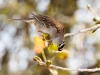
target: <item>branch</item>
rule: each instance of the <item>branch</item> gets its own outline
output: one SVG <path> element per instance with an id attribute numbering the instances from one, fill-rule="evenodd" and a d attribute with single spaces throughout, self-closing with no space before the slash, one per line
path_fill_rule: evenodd
<path id="1" fill-rule="evenodd" d="M 79 31 L 75 33 L 67 33 L 63 36 L 65 37 L 69 36 L 73 36 L 80 33 L 84 33 L 88 31 L 94 31 L 92 30 L 100 28 L 100 24 L 97 25 L 86 29 L 84 29 Z"/>
<path id="2" fill-rule="evenodd" d="M 100 71 L 100 68 L 87 69 L 82 69 L 76 68 L 78 69 L 65 68 L 58 66 L 52 65 L 52 64 L 48 66 L 47 66 L 48 65 L 44 62 L 38 57 L 35 57 L 33 58 L 34 60 L 35 61 L 40 65 L 46 66 L 49 68 L 56 69 L 57 70 L 70 71 L 75 71 L 88 72 L 93 72 Z"/>
<path id="3" fill-rule="evenodd" d="M 98 18 L 100 21 L 100 19 L 96 12 L 92 9 L 90 5 L 87 5 L 88 10 L 96 17 L 94 18 Z"/>
<path id="4" fill-rule="evenodd" d="M 91 5 L 87 5 L 87 7 L 91 13 L 95 16 L 94 18 L 94 22 L 95 20 L 96 24 L 98 24 L 98 25 L 85 29 L 79 31 L 74 33 L 67 33 L 63 36 L 65 37 L 69 36 L 73 36 L 80 33 L 84 33 L 88 31 L 92 31 L 95 32 L 99 27 L 100 29 L 100 24 L 99 26 L 100 22 L 100 18 L 96 13 L 90 6 Z"/>

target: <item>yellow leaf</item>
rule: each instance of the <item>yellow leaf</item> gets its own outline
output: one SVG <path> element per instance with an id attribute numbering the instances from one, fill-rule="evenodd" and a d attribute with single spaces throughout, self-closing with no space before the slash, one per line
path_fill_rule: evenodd
<path id="1" fill-rule="evenodd" d="M 48 47 L 48 50 L 51 54 L 53 50 L 58 50 L 58 49 L 57 45 L 52 42 L 51 43 Z"/>
<path id="2" fill-rule="evenodd" d="M 59 51 L 57 55 L 57 57 L 61 59 L 65 59 L 68 58 L 68 51 L 66 50 L 61 50 L 63 51 Z"/>
<path id="3" fill-rule="evenodd" d="M 43 38 L 39 36 L 38 36 L 34 38 L 34 49 L 35 53 L 39 54 L 40 53 L 43 51 L 46 46 L 44 40 L 43 42 Z"/>

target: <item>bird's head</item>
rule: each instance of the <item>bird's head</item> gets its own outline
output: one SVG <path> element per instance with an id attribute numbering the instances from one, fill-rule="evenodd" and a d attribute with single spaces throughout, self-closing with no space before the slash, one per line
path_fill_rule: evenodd
<path id="1" fill-rule="evenodd" d="M 62 51 L 65 46 L 65 42 L 63 37 L 61 36 L 58 37 L 54 39 L 53 38 L 53 42 L 57 45 L 58 49 L 58 51 Z"/>
<path id="2" fill-rule="evenodd" d="M 59 37 L 56 38 L 52 40 L 52 41 L 48 46 L 48 50 L 50 51 L 55 50 L 62 51 L 65 45 L 65 44 L 64 40 Z"/>

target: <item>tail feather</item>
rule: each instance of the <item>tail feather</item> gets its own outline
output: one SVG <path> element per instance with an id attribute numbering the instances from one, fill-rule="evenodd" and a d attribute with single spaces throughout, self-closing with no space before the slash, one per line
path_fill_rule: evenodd
<path id="1" fill-rule="evenodd" d="M 29 23 L 31 23 L 35 21 L 35 20 L 41 24 L 41 25 L 45 25 L 46 27 L 45 23 L 41 22 L 39 18 L 36 16 L 39 14 L 35 14 L 31 13 L 32 14 L 32 18 L 26 19 L 13 19 L 11 20 L 16 20 L 23 21 Z"/>
<path id="2" fill-rule="evenodd" d="M 39 14 L 34 15 L 36 14 L 30 13 L 33 15 L 34 19 L 36 19 L 39 23 L 43 25 L 43 23 L 38 19 L 36 15 L 37 15 Z"/>
<path id="3" fill-rule="evenodd" d="M 32 19 L 34 18 L 31 18 L 27 19 L 11 19 L 14 20 L 23 21 L 29 23 L 35 20 Z"/>

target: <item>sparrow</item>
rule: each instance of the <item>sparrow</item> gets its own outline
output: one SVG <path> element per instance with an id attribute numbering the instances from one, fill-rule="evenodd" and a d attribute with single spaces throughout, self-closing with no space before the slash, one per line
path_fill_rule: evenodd
<path id="1" fill-rule="evenodd" d="M 62 51 L 65 45 L 64 38 L 64 26 L 57 20 L 52 17 L 45 15 L 36 14 L 30 13 L 32 14 L 31 18 L 24 20 L 22 21 L 26 22 L 30 24 L 34 24 L 36 28 L 37 31 L 42 35 L 44 40 L 47 41 L 48 41 L 48 49 L 54 49 L 60 51 Z M 17 20 L 19 19 L 15 19 L 13 20 Z"/>

